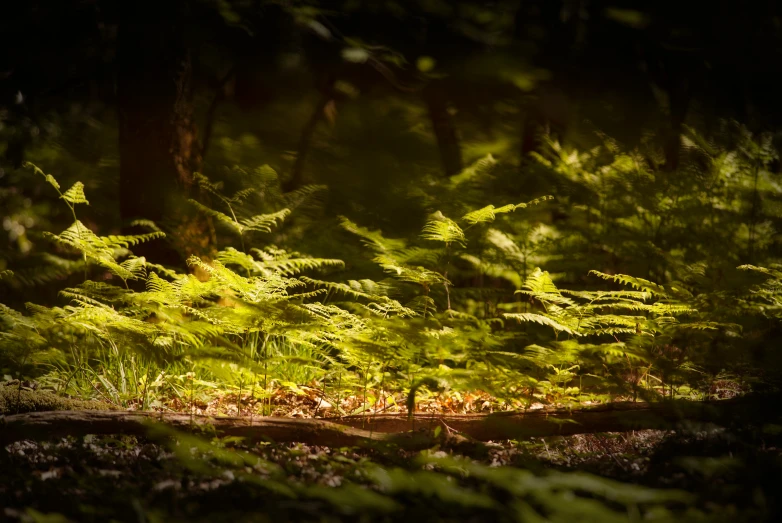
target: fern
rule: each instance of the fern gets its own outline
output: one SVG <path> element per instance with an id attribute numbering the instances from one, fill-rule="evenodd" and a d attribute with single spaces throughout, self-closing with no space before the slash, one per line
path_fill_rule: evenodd
<path id="1" fill-rule="evenodd" d="M 479 159 L 465 169 L 460 173 L 451 177 L 450 184 L 453 189 L 464 185 L 470 182 L 474 183 L 481 178 L 489 176 L 491 172 L 497 164 L 496 159 L 491 154 Z"/>
<path id="2" fill-rule="evenodd" d="M 345 217 L 340 217 L 341 226 L 346 230 L 360 237 L 363 243 L 368 246 L 374 251 L 380 253 L 390 253 L 404 249 L 407 244 L 402 240 L 385 238 L 380 231 L 371 231 L 354 223 Z"/>
<path id="3" fill-rule="evenodd" d="M 497 214 L 503 214 L 512 212 L 520 208 L 526 208 L 547 201 L 552 200 L 554 196 L 545 196 L 526 203 L 512 204 L 508 204 L 498 208 L 493 205 L 489 205 L 481 209 L 469 212 L 461 218 L 470 225 L 475 225 L 481 223 L 489 223 L 495 220 Z"/>
<path id="4" fill-rule="evenodd" d="M 548 316 L 534 313 L 507 313 L 503 316 L 510 319 L 514 319 L 520 322 L 532 322 L 551 327 L 556 330 L 568 333 L 568 334 L 578 336 L 580 334 L 569 327 L 558 322 L 554 319 Z"/>
<path id="5" fill-rule="evenodd" d="M 344 278 L 345 262 L 331 257 L 317 258 L 273 245 L 255 244 L 255 233 L 269 234 L 294 218 L 291 211 L 323 188 L 311 185 L 283 196 L 275 172 L 266 166 L 253 173 L 258 184 L 226 196 L 221 185 L 199 175 L 196 181 L 216 205 L 191 204 L 229 229 L 241 245 L 223 248 L 212 260 L 191 257 L 188 262 L 200 275 L 184 274 L 131 254 L 135 244 L 164 237 L 153 222 L 137 222 L 150 233 L 132 236 L 100 236 L 74 217 L 73 225 L 50 239 L 83 257 L 80 262 L 52 256 L 38 275 L 15 269 L 13 282 L 52 281 L 95 264 L 116 277 L 73 284 L 60 291 L 63 308 L 30 305 L 26 315 L 0 307 L 0 337 L 21 359 L 31 351 L 55 350 L 70 366 L 70 372 L 92 395 L 96 386 L 115 399 L 122 395 L 120 383 L 147 383 L 138 376 L 125 379 L 116 363 L 116 376 L 82 379 L 84 361 L 97 361 L 106 354 L 124 366 L 131 357 L 157 372 L 175 367 L 179 375 L 197 371 L 201 385 L 221 387 L 250 382 L 268 399 L 283 381 L 289 389 L 307 384 L 357 397 L 372 390 L 389 390 L 415 404 L 416 397 L 472 388 L 493 393 L 514 409 L 534 401 L 569 404 L 580 394 L 603 399 L 646 386 L 650 398 L 659 393 L 653 384 L 639 384 L 638 376 L 695 385 L 708 360 L 702 348 L 725 343 L 728 322 L 717 309 L 729 292 L 706 294 L 697 285 L 710 275 L 710 268 L 649 246 L 649 235 L 629 240 L 628 247 L 665 258 L 670 277 L 659 278 L 654 270 L 612 275 L 624 255 L 610 235 L 638 234 L 641 217 L 610 214 L 627 203 L 599 195 L 598 188 L 613 195 L 617 184 L 648 177 L 632 155 L 608 154 L 609 146 L 578 153 L 552 142 L 539 160 L 576 186 L 590 188 L 562 199 L 557 212 L 577 214 L 586 234 L 535 221 L 544 213 L 530 207 L 551 197 L 502 206 L 484 205 L 485 191 L 496 174 L 494 157 L 488 156 L 436 188 L 416 191 L 427 210 L 444 209 L 428 218 L 419 232 L 392 238 L 342 217 L 339 225 L 365 245 L 374 267 L 349 262 Z M 736 305 L 775 318 L 782 317 L 782 272 L 773 267 L 741 266 L 765 278 L 747 297 L 736 293 Z M 71 210 L 88 202 L 80 183 L 59 194 Z M 588 248 L 601 271 L 577 272 L 586 260 L 565 254 Z M 661 229 L 661 209 L 644 200 L 649 227 Z M 292 237 L 305 229 L 296 221 L 273 240 L 298 245 Z M 329 220 L 321 220 L 317 233 L 328 233 Z M 510 220 L 497 217 L 528 208 Z M 40 172 L 59 193 L 58 181 Z M 634 376 L 631 389 L 623 376 Z"/>
<path id="6" fill-rule="evenodd" d="M 668 294 L 665 288 L 659 285 L 644 279 L 621 274 L 610 275 L 595 270 L 591 270 L 590 273 L 606 280 L 612 281 L 626 285 L 629 285 L 644 292 L 659 296 L 662 296 Z"/>
<path id="7" fill-rule="evenodd" d="M 463 231 L 454 221 L 447 218 L 438 211 L 426 224 L 423 229 L 421 234 L 422 238 L 429 240 L 442 242 L 448 245 L 455 243 L 462 246 L 466 245 L 466 239 Z"/>
<path id="8" fill-rule="evenodd" d="M 71 188 L 61 195 L 61 198 L 67 202 L 73 205 L 78 204 L 89 204 L 84 193 L 84 186 L 82 182 L 76 182 Z"/>
<path id="9" fill-rule="evenodd" d="M 115 275 L 124 281 L 143 277 L 143 258 L 125 263 L 117 263 L 115 259 L 120 248 L 125 249 L 129 246 L 159 238 L 165 235 L 161 232 L 156 232 L 133 236 L 117 236 L 99 237 L 77 219 L 75 223 L 58 235 L 44 232 L 44 235 L 52 240 L 82 253 L 84 258 L 108 269 Z"/>

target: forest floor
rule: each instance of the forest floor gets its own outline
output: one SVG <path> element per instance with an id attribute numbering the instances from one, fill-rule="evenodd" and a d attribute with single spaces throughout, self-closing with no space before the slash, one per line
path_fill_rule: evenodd
<path id="1" fill-rule="evenodd" d="M 576 435 L 493 442 L 466 454 L 438 447 L 419 452 L 388 448 L 335 448 L 298 444 L 265 443 L 250 445 L 232 438 L 208 440 L 187 434 L 163 432 L 140 438 L 132 436 L 100 436 L 70 437 L 51 442 L 16 441 L 0 451 L 0 520 L 19 521 L 399 521 L 542 521 L 553 520 L 590 521 L 782 521 L 782 431 L 775 425 L 722 428 L 701 424 L 683 424 L 674 431 L 651 430 Z M 311 395 L 281 391 L 271 402 L 273 414 L 311 418 L 315 399 Z M 236 414 L 237 397 L 224 396 L 220 404 L 182 405 L 181 411 L 198 408 L 208 414 Z M 478 408 L 491 400 L 475 393 Z"/>
<path id="2" fill-rule="evenodd" d="M 0 516 L 12 521 L 258 521 L 401 520 L 406 517 L 418 521 L 517 521 L 513 509 L 519 498 L 495 491 L 489 480 L 462 477 L 451 469 L 444 484 L 420 473 L 439 468 L 421 460 L 421 453 L 329 448 L 296 444 L 267 444 L 250 447 L 226 441 L 219 451 L 190 442 L 173 443 L 124 436 L 67 439 L 54 443 L 16 442 L 6 447 L 7 452 L 0 460 L 0 498 L 5 509 Z M 779 521 L 782 447 L 748 444 L 746 439 L 719 429 L 691 432 L 644 431 L 545 438 L 524 442 L 493 443 L 488 453 L 461 458 L 498 470 L 509 467 L 545 477 L 553 471 L 579 471 L 627 483 L 665 489 L 680 489 L 694 495 L 688 508 L 680 508 L 674 521 Z M 423 454 L 434 458 L 455 457 L 437 448 Z M 582 521 L 601 521 L 600 516 L 584 513 Z M 403 485 L 398 476 L 420 479 Z M 359 495 L 358 488 L 380 496 Z M 699 510 L 699 517 L 687 512 L 690 507 Z M 633 521 L 631 513 L 617 519 Z"/>

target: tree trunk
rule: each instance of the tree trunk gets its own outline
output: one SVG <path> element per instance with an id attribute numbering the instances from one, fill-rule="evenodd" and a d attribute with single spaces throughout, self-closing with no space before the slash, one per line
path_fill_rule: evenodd
<path id="1" fill-rule="evenodd" d="M 90 434 L 123 434 L 146 435 L 152 422 L 161 422 L 180 430 L 208 430 L 216 435 L 242 437 L 249 441 L 298 442 L 336 447 L 390 443 L 409 449 L 420 449 L 441 442 L 432 430 L 441 426 L 440 434 L 450 436 L 454 433 L 479 441 L 491 441 L 574 434 L 652 429 L 672 429 L 684 421 L 706 422 L 722 425 L 769 421 L 779 419 L 779 406 L 779 398 L 766 399 L 746 397 L 712 402 L 697 402 L 680 400 L 655 403 L 616 403 L 575 410 L 541 410 L 524 413 L 500 413 L 484 415 L 436 415 L 418 414 L 410 421 L 403 415 L 355 416 L 331 420 L 266 417 L 252 418 L 190 416 L 186 414 L 112 411 L 60 411 L 36 412 L 0 417 L 0 446 L 24 439 L 43 440 Z"/>
<path id="2" fill-rule="evenodd" d="M 463 163 L 459 136 L 452 116 L 449 111 L 445 93 L 435 83 L 424 88 L 422 96 L 427 108 L 434 133 L 437 141 L 443 172 L 446 176 L 452 176 L 462 171 Z"/>
<path id="3" fill-rule="evenodd" d="M 536 109 L 531 106 L 536 102 L 528 101 L 525 108 L 523 108 L 520 129 L 520 136 L 519 147 L 520 163 L 523 167 L 530 153 L 538 151 L 538 134 L 542 117 Z"/>
<path id="4" fill-rule="evenodd" d="M 680 163 L 681 149 L 681 137 L 684 124 L 688 110 L 691 96 L 690 91 L 689 80 L 686 74 L 682 74 L 674 77 L 678 82 L 671 80 L 672 84 L 668 88 L 670 119 L 670 127 L 664 148 L 665 158 L 665 169 L 669 171 L 673 171 L 677 169 Z"/>
<path id="5" fill-rule="evenodd" d="M 193 116 L 192 93 L 192 60 L 184 36 L 186 5 L 180 1 L 156 2 L 149 0 L 137 0 L 122 3 L 117 48 L 117 98 L 119 125 L 120 180 L 120 213 L 126 227 L 135 219 L 151 219 L 169 233 L 168 243 L 159 243 L 134 249 L 139 254 L 152 255 L 154 261 L 180 266 L 188 254 L 202 254 L 209 251 L 212 238 L 208 221 L 192 212 L 185 201 L 193 192 L 193 173 L 200 168 L 200 150 Z"/>
<path id="6" fill-rule="evenodd" d="M 292 171 L 291 176 L 283 185 L 283 191 L 288 192 L 301 188 L 304 181 L 304 170 L 307 156 L 310 150 L 313 138 L 318 125 L 324 117 L 327 109 L 330 103 L 335 103 L 336 98 L 333 88 L 332 82 L 326 90 L 320 95 L 320 98 L 304 127 L 300 137 L 297 149 L 297 154 Z"/>

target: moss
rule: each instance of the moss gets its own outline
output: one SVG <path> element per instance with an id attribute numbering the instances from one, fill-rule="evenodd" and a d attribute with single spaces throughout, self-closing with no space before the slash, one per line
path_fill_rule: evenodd
<path id="1" fill-rule="evenodd" d="M 31 412 L 59 410 L 116 410 L 115 406 L 100 401 L 86 401 L 59 396 L 50 392 L 38 391 L 33 391 L 24 388 L 20 390 L 17 385 L 0 385 L 0 415 L 7 415 Z"/>

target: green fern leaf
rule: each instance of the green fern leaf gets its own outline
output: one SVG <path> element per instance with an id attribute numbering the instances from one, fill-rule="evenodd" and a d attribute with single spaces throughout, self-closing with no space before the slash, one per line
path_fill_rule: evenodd
<path id="1" fill-rule="evenodd" d="M 472 225 L 490 222 L 495 219 L 497 214 L 509 213 L 522 206 L 526 207 L 526 204 L 510 204 L 497 208 L 493 205 L 489 205 L 481 209 L 467 213 L 461 219 Z"/>
<path id="2" fill-rule="evenodd" d="M 498 161 L 490 154 L 482 158 L 481 158 L 469 166 L 462 170 L 462 172 L 451 177 L 450 182 L 451 187 L 455 189 L 464 184 L 471 182 L 475 182 L 482 178 L 487 178 Z"/>
<path id="3" fill-rule="evenodd" d="M 286 217 L 292 212 L 286 208 L 274 213 L 256 215 L 248 219 L 241 220 L 241 225 L 244 230 L 265 232 L 268 233 L 272 231 L 272 228 L 283 222 Z"/>
<path id="4" fill-rule="evenodd" d="M 611 275 L 600 272 L 592 269 L 589 273 L 606 280 L 612 281 L 626 285 L 629 285 L 635 288 L 655 295 L 662 296 L 668 295 L 665 288 L 653 282 L 644 279 L 621 274 Z"/>
<path id="5" fill-rule="evenodd" d="M 116 247 L 126 248 L 157 239 L 161 239 L 166 236 L 164 232 L 159 231 L 137 235 L 116 235 L 102 236 L 100 238 L 105 245 L 110 248 L 118 248 Z"/>
<path id="6" fill-rule="evenodd" d="M 428 240 L 444 242 L 447 246 L 452 243 L 457 243 L 463 246 L 467 243 L 463 230 L 454 221 L 447 218 L 438 211 L 431 220 L 427 222 L 422 231 L 421 237 Z"/>
<path id="7" fill-rule="evenodd" d="M 188 202 L 197 208 L 201 212 L 211 217 L 216 219 L 221 223 L 228 225 L 241 234 L 243 227 L 231 217 L 221 212 L 204 205 L 193 199 L 189 199 Z"/>
<path id="8" fill-rule="evenodd" d="M 145 219 L 138 219 L 130 222 L 130 226 L 137 227 L 144 227 L 149 229 L 155 232 L 163 232 L 157 225 L 154 221 Z"/>
<path id="9" fill-rule="evenodd" d="M 405 244 L 404 240 L 394 239 L 388 239 L 384 237 L 380 231 L 371 231 L 354 223 L 342 215 L 340 221 L 341 226 L 346 230 L 360 237 L 363 243 L 376 252 L 387 253 L 398 251 L 405 248 Z"/>
<path id="10" fill-rule="evenodd" d="M 85 204 L 90 205 L 84 193 L 84 186 L 82 182 L 78 181 L 64 193 L 62 194 L 61 198 L 72 204 Z"/>
<path id="11" fill-rule="evenodd" d="M 571 335 L 577 336 L 581 335 L 569 327 L 558 322 L 550 317 L 534 313 L 504 313 L 503 316 L 510 319 L 515 319 L 520 322 L 532 322 L 551 327 L 559 331 L 565 332 Z"/>

